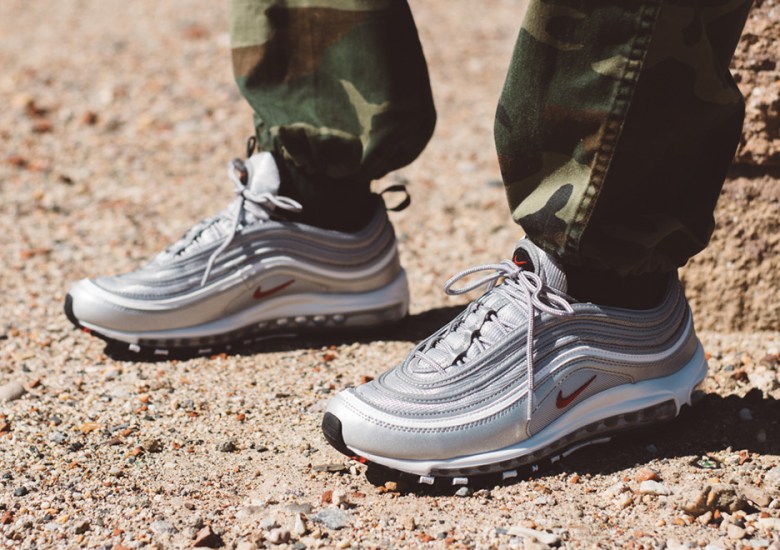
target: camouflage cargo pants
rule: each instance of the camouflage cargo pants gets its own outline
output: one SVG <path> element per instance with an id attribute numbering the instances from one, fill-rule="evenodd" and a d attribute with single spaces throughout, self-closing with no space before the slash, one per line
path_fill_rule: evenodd
<path id="1" fill-rule="evenodd" d="M 669 271 L 681 265 L 706 245 L 713 228 L 713 210 L 740 136 L 744 110 L 743 99 L 728 69 L 750 6 L 749 0 L 531 0 L 515 49 L 496 114 L 495 140 L 512 216 L 535 242 L 568 264 L 635 274 Z M 435 114 L 426 65 L 413 20 L 405 0 L 230 0 L 233 67 L 239 87 L 254 110 L 258 140 L 262 149 L 275 151 L 330 193 L 342 194 L 409 163 L 421 152 L 433 132 Z"/>

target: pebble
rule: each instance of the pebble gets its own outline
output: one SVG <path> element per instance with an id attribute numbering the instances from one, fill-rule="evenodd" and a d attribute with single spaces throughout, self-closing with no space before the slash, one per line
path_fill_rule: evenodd
<path id="1" fill-rule="evenodd" d="M 513 526 L 509 528 L 508 533 L 511 536 L 518 536 L 531 539 L 550 546 L 557 546 L 560 542 L 560 537 L 557 535 L 543 531 L 528 528 L 520 526 Z"/>
<path id="2" fill-rule="evenodd" d="M 17 381 L 12 381 L 0 387 L 0 401 L 4 401 L 7 402 L 16 400 L 22 397 L 27 391 L 21 383 Z"/>
<path id="3" fill-rule="evenodd" d="M 164 520 L 158 520 L 151 523 L 151 528 L 155 533 L 162 534 L 174 534 L 178 532 L 175 526 L 169 522 Z"/>
<path id="4" fill-rule="evenodd" d="M 342 489 L 337 489 L 333 491 L 331 499 L 332 503 L 337 506 L 348 505 L 349 503 L 346 492 Z"/>
<path id="5" fill-rule="evenodd" d="M 320 523 L 326 526 L 327 528 L 335 530 L 341 529 L 349 525 L 351 518 L 348 513 L 338 508 L 325 508 L 310 518 L 313 522 Z"/>
<path id="6" fill-rule="evenodd" d="M 258 548 L 257 544 L 251 541 L 244 540 L 237 543 L 235 550 L 257 550 Z"/>
<path id="7" fill-rule="evenodd" d="M 765 507 L 769 505 L 771 501 L 770 496 L 764 491 L 756 487 L 752 486 L 746 486 L 742 491 L 743 496 L 747 499 L 752 502 L 756 505 L 760 507 Z"/>
<path id="8" fill-rule="evenodd" d="M 284 544 L 288 542 L 290 538 L 290 532 L 283 529 L 275 528 L 265 535 L 265 540 L 270 543 L 276 545 L 280 544 Z"/>
<path id="9" fill-rule="evenodd" d="M 758 518 L 756 521 L 759 527 L 775 531 L 780 534 L 780 518 L 770 517 L 766 518 Z"/>
<path id="10" fill-rule="evenodd" d="M 753 416 L 751 411 L 747 408 L 742 408 L 739 412 L 739 416 L 742 421 L 751 421 L 753 420 Z"/>
<path id="11" fill-rule="evenodd" d="M 471 495 L 471 490 L 469 487 L 463 486 L 464 487 L 460 487 L 455 493 L 455 496 L 462 497 L 467 497 Z"/>
<path id="12" fill-rule="evenodd" d="M 49 438 L 51 442 L 58 444 L 62 444 L 66 442 L 67 442 L 67 437 L 64 433 L 57 431 L 56 431 L 51 434 L 50 438 Z"/>
<path id="13" fill-rule="evenodd" d="M 29 492 L 29 490 L 25 487 L 23 486 L 18 488 L 14 491 L 13 495 L 17 497 L 21 497 L 26 496 Z"/>
<path id="14" fill-rule="evenodd" d="M 79 522 L 78 522 L 74 528 L 74 533 L 78 535 L 83 534 L 90 530 L 90 524 L 88 520 L 83 520 Z"/>
<path id="15" fill-rule="evenodd" d="M 726 531 L 727 535 L 730 539 L 739 540 L 745 537 L 746 533 L 745 529 L 742 528 L 734 524 L 729 524 Z"/>
<path id="16" fill-rule="evenodd" d="M 699 516 L 708 511 L 713 511 L 716 509 L 731 513 L 745 509 L 747 506 L 745 499 L 737 495 L 734 489 L 729 486 L 717 485 L 715 486 L 707 486 L 702 489 L 689 492 L 684 499 L 683 510 L 687 513 L 694 516 Z"/>
<path id="17" fill-rule="evenodd" d="M 619 482 L 614 484 L 605 490 L 603 491 L 602 495 L 609 497 L 613 497 L 618 495 L 624 492 L 629 491 L 629 487 L 623 482 Z"/>
<path id="18" fill-rule="evenodd" d="M 417 525 L 415 518 L 412 516 L 404 516 L 401 520 L 401 524 L 405 530 L 409 531 L 413 531 L 416 529 Z"/>
<path id="19" fill-rule="evenodd" d="M 633 496 L 629 493 L 624 493 L 615 498 L 615 502 L 620 509 L 625 509 L 633 503 Z"/>
<path id="20" fill-rule="evenodd" d="M 653 470 L 649 468 L 641 468 L 637 473 L 635 478 L 637 482 L 642 482 L 650 480 L 655 481 L 659 480 L 658 473 Z"/>
<path id="21" fill-rule="evenodd" d="M 268 517 L 263 519 L 260 523 L 260 527 L 265 530 L 271 530 L 279 527 L 279 523 L 277 521 L 275 517 Z"/>
<path id="22" fill-rule="evenodd" d="M 159 453 L 163 451 L 163 444 L 161 440 L 157 439 L 147 439 L 142 443 L 142 447 L 149 453 Z"/>
<path id="23" fill-rule="evenodd" d="M 196 535 L 192 546 L 197 547 L 218 548 L 224 546 L 224 542 L 220 536 L 212 530 L 210 526 L 204 526 Z"/>
<path id="24" fill-rule="evenodd" d="M 237 450 L 237 448 L 234 442 L 232 441 L 228 441 L 222 443 L 217 446 L 217 450 L 221 452 L 230 453 L 231 453 Z"/>
<path id="25" fill-rule="evenodd" d="M 301 514 L 296 514 L 292 531 L 296 536 L 300 537 L 305 535 L 308 531 L 305 521 Z"/>
<path id="26" fill-rule="evenodd" d="M 765 474 L 765 480 L 767 484 L 773 485 L 780 488 L 780 466 L 776 466 L 768 470 Z"/>
<path id="27" fill-rule="evenodd" d="M 672 491 L 662 483 L 649 479 L 640 483 L 639 490 L 640 494 L 644 494 L 664 496 L 672 494 Z"/>

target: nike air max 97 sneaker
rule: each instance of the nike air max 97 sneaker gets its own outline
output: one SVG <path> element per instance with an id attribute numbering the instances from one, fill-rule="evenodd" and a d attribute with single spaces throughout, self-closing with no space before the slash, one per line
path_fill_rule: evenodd
<path id="1" fill-rule="evenodd" d="M 675 417 L 707 373 L 707 363 L 694 330 L 691 314 L 678 279 L 672 275 L 663 302 L 651 310 L 634 310 L 579 303 L 567 295 L 566 275 L 553 259 L 528 240 L 522 240 L 510 261 L 469 269 L 450 279 L 444 287 L 449 294 L 462 294 L 487 283 L 489 289 L 446 326 L 415 347 L 401 363 L 369 383 L 343 391 L 332 400 L 323 419 L 324 435 L 337 450 L 367 462 L 415 476 L 419 482 L 465 484 L 471 476 L 495 475 L 498 479 L 518 476 L 518 471 L 547 460 L 554 460 L 590 442 L 603 441 L 615 432 Z M 488 271 L 487 275 L 460 289 L 452 286 L 464 277 Z"/>
<path id="2" fill-rule="evenodd" d="M 371 221 L 360 230 L 352 233 L 323 229 L 286 219 L 286 213 L 300 211 L 300 204 L 279 194 L 280 176 L 274 157 L 268 152 L 255 154 L 245 161 L 234 160 L 227 170 L 237 196 L 224 211 L 197 224 L 180 239 L 137 271 L 120 275 L 81 280 L 71 288 L 65 302 L 65 312 L 73 324 L 132 351 L 169 355 L 175 352 L 208 354 L 274 336 L 373 326 L 396 321 L 407 315 L 408 291 L 406 276 L 399 262 L 395 236 L 381 197 L 375 196 Z"/>

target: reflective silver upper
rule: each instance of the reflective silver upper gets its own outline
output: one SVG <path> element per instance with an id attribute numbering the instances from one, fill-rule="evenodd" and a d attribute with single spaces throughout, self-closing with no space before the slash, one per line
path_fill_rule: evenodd
<path id="1" fill-rule="evenodd" d="M 689 309 L 678 280 L 672 280 L 662 304 L 651 310 L 640 311 L 604 307 L 565 299 L 566 277 L 554 261 L 526 239 L 519 244 L 532 260 L 535 273 L 525 271 L 509 262 L 467 271 L 464 275 L 490 267 L 503 279 L 447 325 L 414 348 L 402 363 L 369 383 L 340 393 L 327 409 L 340 420 L 345 444 L 370 455 L 410 460 L 446 459 L 499 449 L 515 444 L 536 434 L 576 404 L 608 388 L 672 374 L 684 366 L 698 348 Z M 477 282 L 497 282 L 495 275 Z M 529 381 L 533 397 L 529 403 Z"/>
<path id="2" fill-rule="evenodd" d="M 401 270 L 397 253 L 395 236 L 381 199 L 376 197 L 373 217 L 366 227 L 355 233 L 333 231 L 283 220 L 284 210 L 297 210 L 298 203 L 277 195 L 280 178 L 271 153 L 257 153 L 245 162 L 249 182 L 244 186 L 236 186 L 236 199 L 222 212 L 197 224 L 178 241 L 154 257 L 148 264 L 130 273 L 79 281 L 71 290 L 74 314 L 85 325 L 120 331 L 156 331 L 203 324 L 258 305 L 258 298 L 272 295 L 276 298 L 292 294 L 365 293 L 382 288 L 398 277 Z"/>

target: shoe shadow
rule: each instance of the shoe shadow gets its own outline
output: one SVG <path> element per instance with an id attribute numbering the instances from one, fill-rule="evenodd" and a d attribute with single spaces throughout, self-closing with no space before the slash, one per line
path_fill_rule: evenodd
<path id="1" fill-rule="evenodd" d="M 217 349 L 211 354 L 240 355 L 253 355 L 261 353 L 283 352 L 309 348 L 318 348 L 323 346 L 359 343 L 368 343 L 376 341 L 390 341 L 415 343 L 427 337 L 455 317 L 464 309 L 465 305 L 436 308 L 406 317 L 397 323 L 383 328 L 346 329 L 323 332 L 305 332 L 273 335 L 265 339 L 248 344 L 232 346 L 228 349 Z M 152 363 L 164 362 L 173 359 L 189 359 L 203 355 L 194 350 L 168 350 L 166 354 L 157 354 L 153 352 L 137 352 L 129 351 L 126 345 L 118 345 L 112 342 L 107 342 L 103 353 L 113 360 Z"/>
<path id="2" fill-rule="evenodd" d="M 716 394 L 706 394 L 692 407 L 684 407 L 674 420 L 614 436 L 609 442 L 586 447 L 553 463 L 540 464 L 538 471 L 532 472 L 528 469 L 518 477 L 505 481 L 496 481 L 496 476 L 486 476 L 469 479 L 469 489 L 475 490 L 515 484 L 521 481 L 535 479 L 539 480 L 562 473 L 573 473 L 605 476 L 660 459 L 685 459 L 685 465 L 679 472 L 684 476 L 686 471 L 710 470 L 713 477 L 736 466 L 723 463 L 721 459 L 741 460 L 750 465 L 752 454 L 773 455 L 780 454 L 780 438 L 775 437 L 780 431 L 780 400 L 764 396 L 760 390 L 752 390 L 743 397 L 732 395 L 724 397 Z M 410 477 L 377 467 L 369 467 L 366 477 L 371 484 L 381 486 L 392 480 L 400 492 L 424 495 L 453 495 L 460 487 L 438 482 L 432 486 L 418 484 Z M 740 416 L 740 410 L 748 408 L 753 419 L 745 421 Z M 758 435 L 763 429 L 764 437 Z"/>

